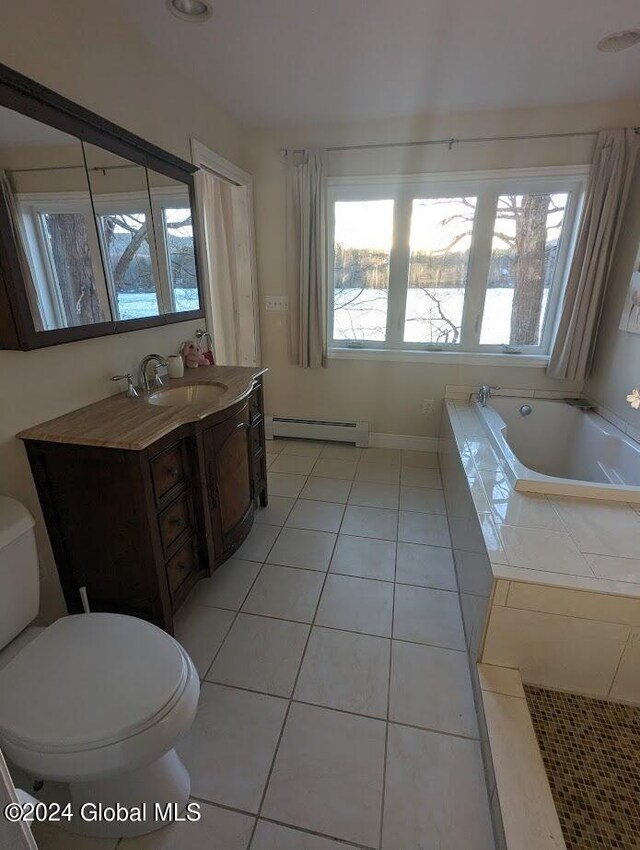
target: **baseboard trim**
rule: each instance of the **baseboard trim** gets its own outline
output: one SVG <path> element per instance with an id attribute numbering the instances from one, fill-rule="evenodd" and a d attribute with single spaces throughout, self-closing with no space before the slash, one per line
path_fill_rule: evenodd
<path id="1" fill-rule="evenodd" d="M 369 443 L 370 447 L 391 448 L 418 451 L 433 452 L 437 452 L 439 443 L 438 437 L 426 437 L 407 435 L 390 434 L 371 432 L 369 436 Z"/>

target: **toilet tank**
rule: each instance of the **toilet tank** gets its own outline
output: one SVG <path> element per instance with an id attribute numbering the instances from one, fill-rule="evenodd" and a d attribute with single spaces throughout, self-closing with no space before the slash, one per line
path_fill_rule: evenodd
<path id="1" fill-rule="evenodd" d="M 34 529 L 35 522 L 27 508 L 18 501 L 10 497 L 0 496 L 0 649 L 4 648 L 13 638 L 27 627 L 37 615 L 39 607 L 39 571 Z"/>

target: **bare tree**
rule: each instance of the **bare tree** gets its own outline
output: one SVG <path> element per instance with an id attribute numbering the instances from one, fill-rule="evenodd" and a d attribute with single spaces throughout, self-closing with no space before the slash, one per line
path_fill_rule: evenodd
<path id="1" fill-rule="evenodd" d="M 56 275 L 67 323 L 72 326 L 89 324 L 104 321 L 104 317 L 97 294 L 84 217 L 76 213 L 56 213 L 46 215 L 46 223 Z"/>

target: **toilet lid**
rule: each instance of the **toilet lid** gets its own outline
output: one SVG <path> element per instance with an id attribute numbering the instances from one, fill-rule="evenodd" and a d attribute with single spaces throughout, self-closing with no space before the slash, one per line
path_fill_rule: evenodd
<path id="1" fill-rule="evenodd" d="M 125 615 L 94 613 L 64 617 L 46 629 L 20 652 L 0 673 L 0 737 L 10 738 L 28 748 L 46 751 L 70 751 L 108 744 L 126 738 L 144 729 L 171 707 L 182 693 L 191 672 L 187 657 L 177 642 L 167 634 L 146 621 Z"/>

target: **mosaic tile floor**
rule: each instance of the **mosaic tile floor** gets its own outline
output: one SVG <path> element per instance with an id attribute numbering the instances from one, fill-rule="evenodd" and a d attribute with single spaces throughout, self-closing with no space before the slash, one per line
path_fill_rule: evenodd
<path id="1" fill-rule="evenodd" d="M 640 846 L 640 708 L 525 685 L 525 692 L 568 850 L 610 850 L 638 850 Z"/>

